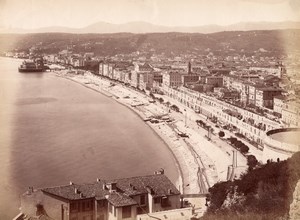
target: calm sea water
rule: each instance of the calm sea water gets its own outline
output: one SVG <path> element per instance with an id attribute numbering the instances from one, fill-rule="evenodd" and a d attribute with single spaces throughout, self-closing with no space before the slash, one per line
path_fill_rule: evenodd
<path id="1" fill-rule="evenodd" d="M 17 72 L 17 68 L 21 61 L 7 58 L 0 58 L 0 197 L 0 220 L 10 219 L 17 213 L 20 205 L 19 196 L 26 191 L 28 186 L 32 186 L 36 188 L 68 184 L 70 181 L 81 183 L 94 181 L 98 178 L 107 179 L 151 174 L 156 170 L 164 168 L 168 177 L 174 182 L 178 179 L 178 174 L 175 162 L 168 148 L 138 116 L 125 107 L 111 99 L 68 80 L 56 77 L 51 73 L 22 74 Z"/>

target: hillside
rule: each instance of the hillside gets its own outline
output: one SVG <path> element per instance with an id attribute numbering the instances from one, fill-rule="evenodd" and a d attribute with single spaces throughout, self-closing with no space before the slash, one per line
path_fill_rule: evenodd
<path id="1" fill-rule="evenodd" d="M 41 53 L 56 53 L 70 46 L 75 53 L 86 52 L 93 52 L 97 55 L 105 56 L 119 54 L 128 54 L 137 51 L 152 54 L 152 53 L 179 54 L 208 54 L 210 51 L 217 55 L 221 55 L 244 54 L 248 55 L 255 54 L 261 48 L 265 49 L 263 53 L 267 56 L 279 56 L 285 54 L 287 48 L 294 50 L 300 49 L 300 30 L 273 30 L 269 31 L 237 31 L 221 32 L 209 34 L 189 33 L 162 33 L 140 34 L 123 33 L 113 34 L 79 34 L 57 33 L 24 34 L 0 34 L 0 51 L 6 51 L 15 49 L 19 51 L 25 51 L 32 47 L 38 47 Z"/>
<path id="2" fill-rule="evenodd" d="M 299 163 L 300 159 L 300 151 L 286 161 L 274 162 L 264 165 L 249 172 L 241 177 L 241 179 L 232 181 L 218 183 L 209 189 L 211 195 L 209 208 L 207 212 L 201 220 L 219 219 L 223 220 L 246 219 L 287 219 L 290 206 L 293 199 L 293 194 L 296 185 L 300 178 L 300 167 Z"/>

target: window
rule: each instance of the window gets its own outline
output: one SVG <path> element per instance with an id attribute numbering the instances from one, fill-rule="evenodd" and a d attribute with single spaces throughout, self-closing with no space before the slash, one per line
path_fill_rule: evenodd
<path id="1" fill-rule="evenodd" d="M 70 204 L 70 212 L 77 212 L 78 210 L 78 203 L 74 202 L 73 202 L 71 203 Z"/>
<path id="2" fill-rule="evenodd" d="M 99 220 L 104 220 L 104 214 L 102 214 L 96 219 Z"/>
<path id="3" fill-rule="evenodd" d="M 93 201 L 83 201 L 82 204 L 82 210 L 84 211 L 88 211 L 92 209 L 92 205 Z"/>
<path id="4" fill-rule="evenodd" d="M 112 213 L 113 213 L 113 206 L 110 204 L 108 204 L 109 208 L 109 212 Z"/>
<path id="5" fill-rule="evenodd" d="M 162 197 L 161 204 L 162 207 L 168 207 L 172 205 L 170 203 L 168 197 L 164 197 L 163 199 Z"/>
<path id="6" fill-rule="evenodd" d="M 113 207 L 114 211 L 114 215 L 116 218 L 117 208 L 115 207 Z"/>
<path id="7" fill-rule="evenodd" d="M 105 204 L 104 200 L 99 200 L 97 203 L 98 208 L 101 208 L 105 206 Z"/>
<path id="8" fill-rule="evenodd" d="M 88 216 L 84 216 L 83 219 L 84 220 L 92 220 L 93 218 L 93 216 L 91 215 L 86 215 Z"/>
<path id="9" fill-rule="evenodd" d="M 130 218 L 131 216 L 131 206 L 124 206 L 126 207 L 122 207 L 122 218 Z"/>
<path id="10" fill-rule="evenodd" d="M 140 199 L 140 203 L 141 205 L 145 205 L 146 203 L 146 196 L 145 195 L 141 195 Z"/>
<path id="11" fill-rule="evenodd" d="M 160 203 L 161 199 L 158 197 L 159 198 L 154 198 L 154 204 L 156 204 Z"/>

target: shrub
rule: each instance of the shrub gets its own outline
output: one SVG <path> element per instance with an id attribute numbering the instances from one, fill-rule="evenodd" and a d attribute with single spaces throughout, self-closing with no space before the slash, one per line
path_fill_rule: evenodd
<path id="1" fill-rule="evenodd" d="M 248 157 L 247 155 L 247 165 L 250 166 L 248 167 L 252 169 L 253 168 L 258 164 L 258 162 L 257 158 L 253 155 L 249 155 Z"/>
<path id="2" fill-rule="evenodd" d="M 220 136 L 221 138 L 225 136 L 225 135 L 224 131 L 221 131 L 217 134 L 219 134 L 219 138 Z"/>
<path id="3" fill-rule="evenodd" d="M 249 151 L 249 147 L 247 145 L 243 144 L 240 149 L 240 152 L 243 153 L 247 153 Z"/>

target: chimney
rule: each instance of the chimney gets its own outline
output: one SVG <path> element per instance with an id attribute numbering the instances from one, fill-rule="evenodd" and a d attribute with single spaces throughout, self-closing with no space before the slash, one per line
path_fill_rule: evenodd
<path id="1" fill-rule="evenodd" d="M 97 182 L 100 182 L 100 178 L 97 178 Z"/>
<path id="2" fill-rule="evenodd" d="M 130 183 L 129 182 L 129 186 L 132 190 L 136 190 L 136 187 L 134 186 Z"/>
<path id="3" fill-rule="evenodd" d="M 147 186 L 146 185 L 146 189 L 148 193 L 148 194 L 153 195 L 154 193 L 153 189 L 151 187 Z"/>
<path id="4" fill-rule="evenodd" d="M 113 182 L 106 184 L 106 186 L 109 190 L 110 193 L 113 192 L 117 191 L 116 182 Z"/>
<path id="5" fill-rule="evenodd" d="M 168 194 L 172 194 L 172 190 L 170 189 L 168 189 Z"/>
<path id="6" fill-rule="evenodd" d="M 74 184 L 71 180 L 69 184 L 69 185 L 73 185 Z"/>
<path id="7" fill-rule="evenodd" d="M 164 169 L 162 168 L 159 170 L 154 172 L 154 174 L 159 175 L 160 174 L 164 174 Z"/>
<path id="8" fill-rule="evenodd" d="M 78 194 L 79 192 L 77 188 L 74 189 L 75 194 Z"/>

